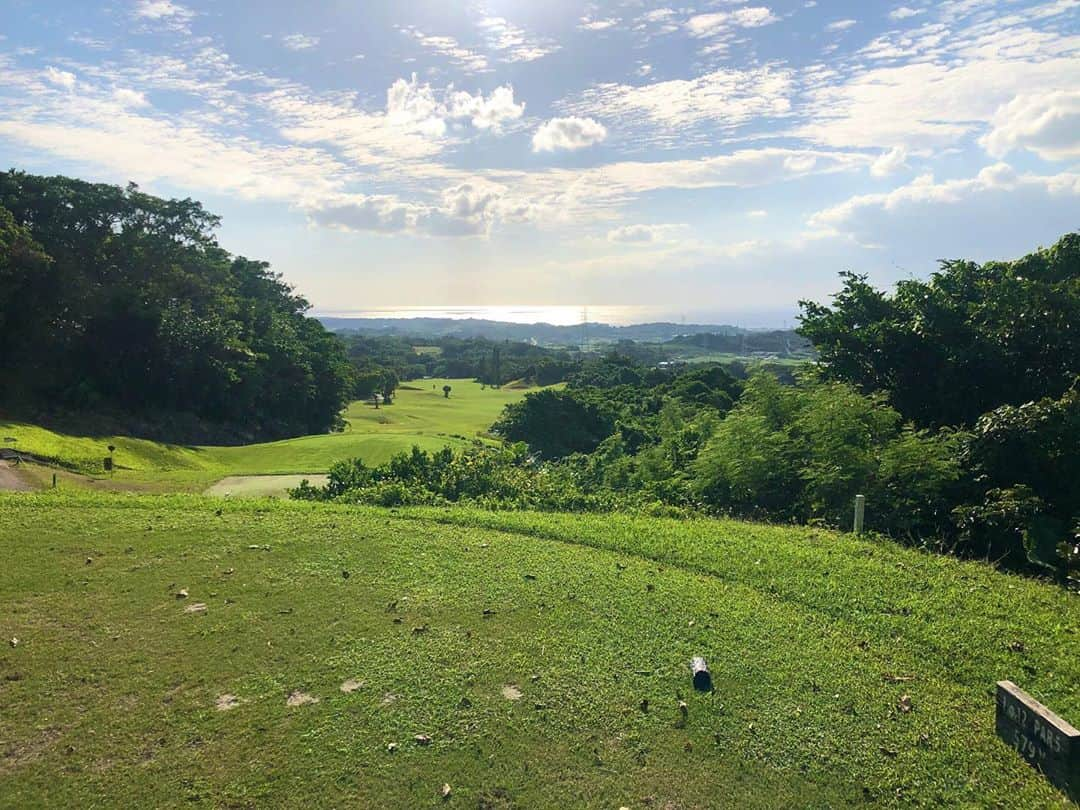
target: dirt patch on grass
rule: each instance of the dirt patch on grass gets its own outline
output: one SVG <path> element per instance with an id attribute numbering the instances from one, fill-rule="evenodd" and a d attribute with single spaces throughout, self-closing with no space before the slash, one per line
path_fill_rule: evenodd
<path id="1" fill-rule="evenodd" d="M 299 690 L 291 692 L 287 699 L 287 707 L 296 707 L 315 704 L 319 702 L 319 698 Z"/>
<path id="2" fill-rule="evenodd" d="M 502 687 L 501 695 L 508 700 L 515 701 L 522 698 L 523 694 L 516 684 L 507 684 Z"/>
<path id="3" fill-rule="evenodd" d="M 12 491 L 23 492 L 32 491 L 33 488 L 23 475 L 14 467 L 11 466 L 8 462 L 0 461 L 0 491 Z"/>
<path id="4" fill-rule="evenodd" d="M 62 736 L 63 730 L 58 727 L 49 727 L 41 731 L 34 739 L 23 742 L 12 742 L 6 746 L 0 754 L 0 774 L 7 774 L 27 765 L 31 764 L 41 758 Z"/>
<path id="5" fill-rule="evenodd" d="M 215 706 L 217 710 L 222 712 L 231 710 L 239 706 L 241 702 L 235 695 L 229 694 L 223 694 L 218 697 L 215 703 Z"/>
<path id="6" fill-rule="evenodd" d="M 353 679 L 348 679 L 341 684 L 340 689 L 341 693 L 350 694 L 359 690 L 364 686 L 364 681 Z"/>

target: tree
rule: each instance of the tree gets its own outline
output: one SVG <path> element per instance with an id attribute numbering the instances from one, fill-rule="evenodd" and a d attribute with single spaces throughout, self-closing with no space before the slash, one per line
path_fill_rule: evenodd
<path id="1" fill-rule="evenodd" d="M 589 391 L 560 391 L 546 389 L 528 394 L 522 401 L 507 406 L 492 429 L 512 442 L 525 442 L 531 450 L 546 458 L 560 458 L 573 453 L 586 453 L 594 451 L 602 441 L 615 431 L 616 415 L 612 405 Z"/>
<path id="2" fill-rule="evenodd" d="M 446 384 L 442 388 L 445 398 L 449 398 L 452 389 L 450 385 Z"/>
<path id="3" fill-rule="evenodd" d="M 391 370 L 386 370 L 383 374 L 381 387 L 384 404 L 391 405 L 397 388 L 399 384 L 399 379 L 397 374 Z"/>
<path id="4" fill-rule="evenodd" d="M 40 313 L 52 304 L 52 260 L 34 239 L 27 228 L 17 223 L 10 211 L 0 205 L 0 358 L 4 358 L 5 365 L 20 367 L 28 373 L 38 374 L 38 352 L 35 348 L 39 341 L 49 339 L 47 324 L 41 322 Z M 3 383 L 7 388 L 23 387 L 24 382 L 11 376 Z"/>
<path id="5" fill-rule="evenodd" d="M 821 355 L 820 370 L 825 378 L 852 383 L 865 393 L 884 390 L 900 413 L 920 426 L 971 425 L 984 413 L 1003 405 L 1019 405 L 1033 399 L 1062 396 L 1080 371 L 1080 233 L 1069 233 L 1051 247 L 1010 262 L 944 261 L 928 281 L 901 280 L 892 296 L 873 288 L 862 275 L 842 273 L 843 285 L 830 307 L 803 300 L 800 332 L 811 340 Z"/>

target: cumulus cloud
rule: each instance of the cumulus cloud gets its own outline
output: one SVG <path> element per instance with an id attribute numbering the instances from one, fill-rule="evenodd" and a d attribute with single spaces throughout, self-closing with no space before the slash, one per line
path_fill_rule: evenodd
<path id="1" fill-rule="evenodd" d="M 426 212 L 425 208 L 405 203 L 391 195 L 369 196 L 357 194 L 323 202 L 310 208 L 308 212 L 312 221 L 321 226 L 349 230 L 394 233 L 414 228 Z"/>
<path id="2" fill-rule="evenodd" d="M 319 37 L 297 33 L 288 35 L 282 37 L 282 44 L 288 49 L 294 51 L 300 51 L 313 48 L 318 45 L 320 41 Z"/>
<path id="3" fill-rule="evenodd" d="M 612 229 L 607 234 L 607 240 L 613 243 L 635 245 L 646 245 L 669 242 L 673 240 L 680 232 L 684 232 L 689 226 L 683 224 L 633 224 Z"/>
<path id="4" fill-rule="evenodd" d="M 416 74 L 412 74 L 411 80 L 397 79 L 388 90 L 386 108 L 389 121 L 395 125 L 433 137 L 439 137 L 446 133 L 446 109 L 444 104 L 435 98 L 435 92 L 429 83 L 419 84 Z"/>
<path id="5" fill-rule="evenodd" d="M 516 103 L 514 99 L 514 90 L 510 85 L 497 87 L 486 99 L 481 92 L 474 96 L 464 91 L 456 91 L 450 94 L 448 116 L 457 119 L 469 119 L 475 128 L 498 131 L 504 123 L 519 119 L 524 115 L 525 102 Z"/>
<path id="6" fill-rule="evenodd" d="M 601 142 L 607 137 L 607 130 L 602 124 L 590 118 L 567 117 L 569 118 L 553 118 L 544 123 L 533 135 L 533 152 L 540 152 L 562 150 L 575 150 L 585 148 Z"/>
<path id="7" fill-rule="evenodd" d="M 48 66 L 43 74 L 45 80 L 57 87 L 67 90 L 73 90 L 77 82 L 77 79 L 74 73 L 56 68 L 52 66 Z"/>
<path id="8" fill-rule="evenodd" d="M 440 138 L 447 132 L 447 120 L 467 120 L 477 129 L 499 131 L 504 124 L 522 118 L 526 104 L 515 102 L 513 88 L 508 85 L 497 87 L 487 98 L 481 93 L 474 94 L 448 87 L 444 93 L 439 93 L 429 84 L 420 82 L 414 73 L 410 80 L 397 79 L 387 92 L 387 116 L 391 123 L 404 129 L 419 132 L 434 138 Z"/>
<path id="9" fill-rule="evenodd" d="M 895 147 L 883 153 L 874 162 L 870 167 L 871 174 L 875 177 L 885 177 L 905 167 L 908 154 L 907 150 L 902 147 Z"/>
<path id="10" fill-rule="evenodd" d="M 519 221 L 526 215 L 520 202 L 508 198 L 505 187 L 477 178 L 444 188 L 434 202 L 408 202 L 391 195 L 340 194 L 307 206 L 308 215 L 315 224 L 344 230 L 389 233 L 409 232 L 415 235 L 449 237 L 486 236 L 497 221 Z"/>
<path id="11" fill-rule="evenodd" d="M 148 106 L 149 103 L 144 93 L 126 88 L 116 88 L 113 93 L 113 97 L 121 106 L 135 108 Z"/>
<path id="12" fill-rule="evenodd" d="M 991 131 L 979 141 L 991 156 L 1000 158 L 1014 150 L 1029 150 L 1045 160 L 1060 161 L 1080 158 L 1080 90 L 1023 93 L 998 109 L 993 118 Z"/>

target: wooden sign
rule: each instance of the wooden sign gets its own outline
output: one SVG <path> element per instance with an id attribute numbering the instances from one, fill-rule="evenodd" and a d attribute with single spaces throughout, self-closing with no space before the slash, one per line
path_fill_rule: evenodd
<path id="1" fill-rule="evenodd" d="M 1076 801 L 1080 796 L 1080 731 L 1021 690 L 1009 680 L 997 683 L 996 731 L 999 736 L 1030 763 L 1041 771 L 1049 781 Z"/>

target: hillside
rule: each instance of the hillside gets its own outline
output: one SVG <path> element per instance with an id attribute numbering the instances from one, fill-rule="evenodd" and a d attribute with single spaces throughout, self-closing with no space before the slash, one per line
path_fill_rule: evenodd
<path id="1" fill-rule="evenodd" d="M 104 805 L 269 807 L 302 806 L 422 807 L 440 805 L 442 785 L 450 785 L 449 807 L 832 807 L 850 805 L 1063 807 L 1065 801 L 993 734 L 993 683 L 1009 677 L 1070 719 L 1080 718 L 1080 601 L 1062 590 L 969 563 L 825 531 L 720 521 L 491 513 L 468 510 L 382 510 L 288 503 L 50 493 L 1 496 L 0 633 L 19 642 L 0 651 L 4 713 L 0 722 L 0 769 L 5 805 L 23 807 Z M 710 661 L 716 692 L 694 693 L 687 664 L 698 653 Z"/>
<path id="2" fill-rule="evenodd" d="M 507 404 L 520 400 L 529 389 L 485 389 L 471 380 L 439 380 L 405 383 L 392 406 L 376 408 L 365 402 L 352 402 L 345 414 L 347 422 L 345 431 L 236 447 L 203 447 L 168 444 L 120 436 L 87 436 L 56 432 L 33 425 L 0 420 L 0 435 L 17 441 L 4 445 L 58 464 L 78 476 L 61 474 L 62 482 L 73 486 L 165 492 L 201 491 L 222 478 L 274 475 L 316 474 L 325 472 L 333 462 L 357 456 L 372 464 L 379 464 L 414 445 L 433 451 L 447 445 L 461 447 L 482 436 Z M 102 462 L 110 444 L 116 447 L 114 474 L 104 475 Z M 53 468 L 28 466 L 27 470 L 43 484 L 51 478 Z M 259 494 L 282 491 L 279 482 L 249 482 L 262 487 Z M 451 397 L 445 398 L 441 389 L 446 384 L 452 385 Z M 247 481 L 230 488 L 242 490 Z"/>

